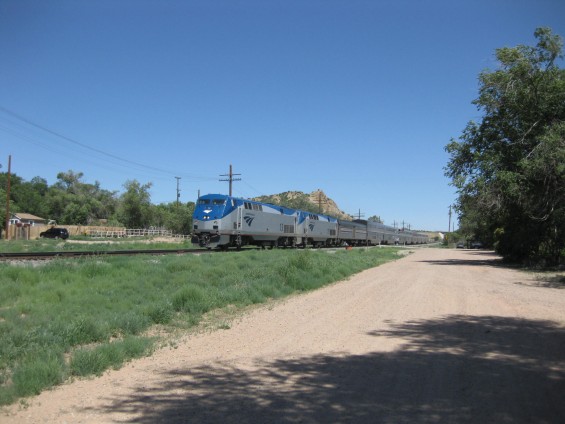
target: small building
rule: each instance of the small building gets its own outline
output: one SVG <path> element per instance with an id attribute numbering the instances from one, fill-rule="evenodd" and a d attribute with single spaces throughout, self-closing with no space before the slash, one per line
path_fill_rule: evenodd
<path id="1" fill-rule="evenodd" d="M 47 220 L 43 218 L 30 214 L 24 213 L 15 213 L 11 214 L 10 225 L 23 226 L 47 225 Z"/>

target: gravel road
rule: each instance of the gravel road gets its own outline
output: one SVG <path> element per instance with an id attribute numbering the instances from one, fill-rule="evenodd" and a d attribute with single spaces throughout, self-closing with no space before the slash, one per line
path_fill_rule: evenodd
<path id="1" fill-rule="evenodd" d="M 565 290 L 537 279 L 532 275 L 500 266 L 496 256 L 490 252 L 419 248 L 415 253 L 323 289 L 250 311 L 230 324 L 230 328 L 190 336 L 174 347 L 162 348 L 151 357 L 138 360 L 98 378 L 71 382 L 27 401 L 27 406 L 15 405 L 0 412 L 0 423 L 99 423 L 103 422 L 138 423 L 541 423 L 565 423 Z"/>

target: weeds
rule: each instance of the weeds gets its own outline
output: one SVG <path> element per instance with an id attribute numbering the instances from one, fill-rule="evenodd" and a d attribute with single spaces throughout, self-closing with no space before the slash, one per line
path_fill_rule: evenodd
<path id="1" fill-rule="evenodd" d="M 0 263 L 0 405 L 8 404 L 62 382 L 70 376 L 97 375 L 110 368 L 118 368 L 130 359 L 150 354 L 156 340 L 142 336 L 156 324 L 169 331 L 196 325 L 207 312 L 224 308 L 240 308 L 297 292 L 312 290 L 397 257 L 396 249 L 361 250 L 335 252 L 303 250 L 254 251 L 222 255 L 142 257 L 104 257 L 54 260 L 37 266 Z M 218 328 L 229 329 L 229 322 L 222 321 Z"/>
<path id="2" fill-rule="evenodd" d="M 118 369 L 129 359 L 142 357 L 152 349 L 153 341 L 148 338 L 141 338 L 129 337 L 124 340 L 100 345 L 93 348 L 86 348 L 75 350 L 70 363 L 70 374 L 77 376 L 99 375 L 108 368 Z"/>
<path id="3" fill-rule="evenodd" d="M 26 240 L 9 240 L 11 241 L 0 240 L 0 251 L 7 253 L 22 253 L 27 252 L 32 253 L 36 252 L 79 251 L 93 251 L 102 252 L 116 250 L 133 250 L 164 249 L 191 249 L 193 246 L 189 241 L 169 243 L 156 242 L 149 239 L 139 240 L 126 238 L 122 239 L 115 239 L 99 240 L 88 237 L 83 237 L 73 236 L 68 241 L 63 241 L 52 239 Z M 94 243 L 83 244 L 79 243 L 74 243 L 73 240 L 87 240 Z"/>

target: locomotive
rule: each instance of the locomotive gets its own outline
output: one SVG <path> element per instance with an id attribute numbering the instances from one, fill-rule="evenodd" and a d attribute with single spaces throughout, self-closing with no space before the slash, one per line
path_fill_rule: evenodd
<path id="1" fill-rule="evenodd" d="M 347 221 L 325 215 L 219 194 L 210 194 L 199 197 L 193 215 L 193 232 L 192 243 L 210 249 L 215 248 L 226 249 L 230 247 L 240 248 L 247 245 L 253 245 L 263 247 L 303 247 L 310 246 L 317 247 L 392 244 L 418 244 L 427 243 L 428 236 L 413 231 L 403 230 L 370 221 L 360 220 Z"/>

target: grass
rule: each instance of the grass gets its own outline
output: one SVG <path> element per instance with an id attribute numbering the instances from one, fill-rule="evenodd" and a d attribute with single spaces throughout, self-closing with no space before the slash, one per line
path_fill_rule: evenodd
<path id="1" fill-rule="evenodd" d="M 363 270 L 397 258 L 397 250 L 387 248 L 336 252 L 303 250 L 247 251 L 235 254 L 114 257 L 90 257 L 78 259 L 57 259 L 36 265 L 0 263 L 0 405 L 10 404 L 20 398 L 36 394 L 73 376 L 97 375 L 110 368 L 118 368 L 127 361 L 151 353 L 158 339 L 146 336 L 157 326 L 166 333 L 189 328 L 199 323 L 205 314 L 225 308 L 241 308 L 296 293 L 315 289 Z M 218 328 L 229 328 L 229 322 L 222 322 Z"/>
<path id="2" fill-rule="evenodd" d="M 6 253 L 25 253 L 69 251 L 99 251 L 101 252 L 115 250 L 138 250 L 161 249 L 190 249 L 194 247 L 188 240 L 168 243 L 154 241 L 150 238 L 122 239 L 95 239 L 83 237 L 75 237 L 66 241 L 53 239 L 23 240 L 0 240 L 0 251 Z M 75 243 L 75 241 L 87 241 L 90 243 Z"/>

